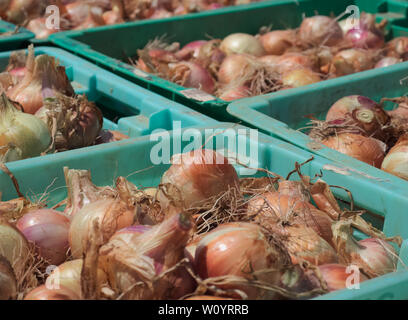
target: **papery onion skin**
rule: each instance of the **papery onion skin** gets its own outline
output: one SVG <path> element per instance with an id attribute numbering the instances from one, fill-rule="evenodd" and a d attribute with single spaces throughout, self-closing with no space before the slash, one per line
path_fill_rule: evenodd
<path id="1" fill-rule="evenodd" d="M 269 244 L 260 227 L 255 224 L 249 223 L 227 223 L 219 226 L 205 235 L 198 244 L 195 254 L 195 269 L 200 277 L 204 279 L 213 277 L 226 276 L 238 276 L 247 279 L 253 279 L 252 272 L 268 269 L 276 269 L 276 272 L 270 272 L 256 276 L 258 280 L 264 281 L 270 285 L 276 285 L 280 280 L 280 268 L 283 268 L 288 262 L 286 254 L 278 248 Z M 243 291 L 247 294 L 249 299 L 271 298 L 275 293 L 265 292 L 254 287 L 241 284 L 236 286 L 232 283 L 220 286 L 221 288 L 230 289 L 238 289 Z"/>
<path id="2" fill-rule="evenodd" d="M 314 66 L 312 61 L 311 60 L 308 56 L 301 53 L 293 52 L 289 52 L 279 57 L 277 64 L 278 70 L 282 73 L 289 72 L 294 69 L 301 68 L 308 68 L 313 69 Z"/>
<path id="3" fill-rule="evenodd" d="M 221 99 L 227 101 L 232 101 L 248 97 L 250 96 L 250 89 L 246 86 L 242 85 L 237 87 L 236 87 L 225 90 L 219 97 Z"/>
<path id="4" fill-rule="evenodd" d="M 31 291 L 25 296 L 24 300 L 80 300 L 80 298 L 76 293 L 69 289 L 62 286 L 61 285 L 59 289 L 48 289 L 46 285 L 42 285 Z"/>
<path id="5" fill-rule="evenodd" d="M 199 53 L 202 46 L 208 42 L 204 40 L 196 40 L 198 41 L 194 41 L 187 44 L 180 50 L 175 54 L 177 58 L 181 59 L 182 60 L 187 60 L 191 58 L 198 58 Z"/>
<path id="6" fill-rule="evenodd" d="M 403 134 L 399 139 L 395 145 L 391 148 L 385 157 L 381 165 L 381 169 L 387 172 L 397 176 L 403 179 L 408 180 L 408 136 Z"/>
<path id="7" fill-rule="evenodd" d="M 294 40 L 295 40 L 294 35 L 294 30 L 275 30 L 262 35 L 259 39 L 265 50 L 266 54 L 271 55 L 281 55 L 288 49 L 293 46 Z"/>
<path id="8" fill-rule="evenodd" d="M 133 224 L 135 217 L 135 210 L 129 207 L 119 199 L 111 199 L 101 199 L 84 206 L 72 219 L 69 231 L 69 240 L 73 257 L 78 258 L 82 257 L 92 230 L 92 225 L 93 221 L 98 220 L 100 223 L 101 232 L 103 236 L 103 241 L 107 242 L 109 239 L 116 231 Z"/>
<path id="9" fill-rule="evenodd" d="M 408 52 L 408 37 L 397 37 L 388 42 L 387 43 L 386 47 L 387 51 L 387 55 L 390 56 L 400 58 L 407 52 Z"/>
<path id="10" fill-rule="evenodd" d="M 347 267 L 340 264 L 327 264 L 318 266 L 321 275 L 323 279 L 327 283 L 327 287 L 330 292 L 347 288 L 348 278 L 349 280 L 351 276 L 356 281 L 362 282 L 368 279 L 365 275 L 358 271 L 359 274 L 356 276 L 352 268 L 348 273 Z"/>
<path id="11" fill-rule="evenodd" d="M 349 115 L 356 109 L 360 108 L 364 108 L 372 110 L 377 106 L 376 102 L 367 97 L 359 95 L 350 95 L 352 96 L 347 96 L 340 99 L 335 102 L 330 108 L 326 116 L 326 121 L 331 121 L 339 119 L 344 119 L 348 115 Z"/>
<path id="12" fill-rule="evenodd" d="M 282 76 L 281 80 L 283 85 L 287 87 L 294 88 L 295 88 L 315 83 L 321 81 L 321 79 L 319 75 L 311 70 L 306 68 L 298 68 L 293 70 L 285 72 Z"/>
<path id="13" fill-rule="evenodd" d="M 53 289 L 57 290 L 62 287 L 71 290 L 77 297 L 82 297 L 81 286 L 81 275 L 83 263 L 83 259 L 77 259 L 65 262 L 53 270 L 46 280 L 45 284 L 49 289 Z M 105 273 L 99 266 L 97 272 L 98 286 L 100 286 L 105 283 L 106 283 L 107 279 Z"/>
<path id="14" fill-rule="evenodd" d="M 298 32 L 298 36 L 301 42 L 309 46 L 317 46 L 321 45 L 332 46 L 338 44 L 342 40 L 343 36 L 343 32 L 336 20 L 326 16 L 321 16 L 317 15 L 317 16 L 310 17 L 303 20 Z"/>
<path id="15" fill-rule="evenodd" d="M 13 299 L 16 297 L 17 293 L 17 281 L 15 276 L 14 271 L 9 261 L 1 255 L 0 256 L 0 300 L 6 300 Z"/>
<path id="16" fill-rule="evenodd" d="M 173 201 L 179 199 L 184 203 L 184 207 L 188 208 L 194 205 L 198 205 L 204 201 L 211 197 L 218 196 L 230 189 L 235 189 L 239 193 L 239 181 L 238 176 L 234 168 L 225 157 L 217 152 L 210 149 L 200 149 L 186 153 L 172 156 L 172 166 L 162 175 L 161 184 L 170 184 L 175 187 L 179 192 L 169 195 L 174 197 Z M 163 192 L 159 191 L 157 198 L 165 209 L 172 202 Z"/>
<path id="17" fill-rule="evenodd" d="M 345 154 L 376 167 L 380 168 L 384 158 L 386 148 L 385 144 L 378 140 L 373 138 L 363 136 L 358 134 L 348 133 L 340 133 L 339 135 L 333 136 L 328 137 L 321 141 L 324 145 L 337 151 Z"/>
<path id="18" fill-rule="evenodd" d="M 265 54 L 265 51 L 261 43 L 258 39 L 251 35 L 243 33 L 234 33 L 224 38 L 220 45 L 220 49 L 228 55 L 233 54 L 249 54 L 255 56 L 261 56 Z"/>
<path id="19" fill-rule="evenodd" d="M 40 209 L 38 210 L 30 211 L 17 221 L 16 226 L 24 235 L 28 241 L 34 243 L 38 251 L 39 255 L 51 264 L 58 265 L 66 260 L 66 253 L 69 247 L 68 239 L 68 235 L 70 220 L 66 217 L 57 211 L 49 209 Z"/>
<path id="20" fill-rule="evenodd" d="M 251 57 L 245 55 L 239 54 L 231 54 L 224 59 L 222 63 L 218 72 L 218 79 L 220 83 L 224 84 L 228 84 L 231 82 L 240 78 L 244 78 L 252 72 L 251 62 L 250 61 Z"/>

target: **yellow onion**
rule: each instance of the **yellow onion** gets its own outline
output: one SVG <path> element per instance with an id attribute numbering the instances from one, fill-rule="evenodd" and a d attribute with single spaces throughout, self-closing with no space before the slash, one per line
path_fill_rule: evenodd
<path id="1" fill-rule="evenodd" d="M 249 54 L 255 56 L 261 56 L 265 54 L 265 51 L 260 41 L 255 37 L 251 35 L 243 33 L 234 33 L 224 38 L 220 45 L 220 49 L 228 55 L 231 54 Z"/>
<path id="2" fill-rule="evenodd" d="M 3 257 L 9 261 L 17 277 L 20 277 L 25 268 L 25 264 L 30 253 L 30 249 L 27 241 L 23 234 L 16 228 L 4 220 L 0 219 L 0 253 Z"/>
<path id="3" fill-rule="evenodd" d="M 173 187 L 168 189 L 165 195 L 164 191 L 159 191 L 157 197 L 164 208 L 170 206 L 171 202 L 177 202 L 183 207 L 188 208 L 194 205 L 198 205 L 203 202 L 212 197 L 218 196 L 230 189 L 236 189 L 239 193 L 239 181 L 238 176 L 234 168 L 225 157 L 215 151 L 208 149 L 199 149 L 187 153 L 174 155 L 171 160 L 172 164 L 170 168 L 164 173 L 161 180 L 161 184 L 169 184 Z"/>
<path id="4" fill-rule="evenodd" d="M 246 55 L 240 54 L 231 54 L 223 60 L 223 61 L 218 72 L 218 78 L 219 82 L 224 84 L 228 84 L 233 81 L 240 77 L 246 77 L 252 72 L 251 61 L 252 58 Z"/>
<path id="5" fill-rule="evenodd" d="M 81 275 L 83 263 L 83 259 L 77 259 L 68 261 L 56 267 L 48 277 L 45 284 L 48 289 L 57 291 L 62 288 L 68 289 L 72 292 L 78 297 L 82 297 L 81 286 Z M 102 287 L 101 286 L 106 283 L 107 280 L 106 275 L 102 269 L 98 268 L 97 272 L 97 276 L 98 286 Z"/>
<path id="6" fill-rule="evenodd" d="M 343 32 L 338 23 L 335 19 L 326 16 L 316 15 L 316 16 L 305 18 L 302 22 L 298 31 L 298 37 L 301 42 L 306 46 L 319 46 L 324 45 L 329 46 L 333 46 L 337 44 L 342 40 L 343 36 Z"/>
<path id="7" fill-rule="evenodd" d="M 130 207 L 120 199 L 106 198 L 85 205 L 80 211 L 76 213 L 71 222 L 69 233 L 69 241 L 73 257 L 77 258 L 81 258 L 83 254 L 91 235 L 94 221 L 98 221 L 100 224 L 100 228 L 103 238 L 105 244 L 113 234 L 118 230 L 133 224 L 135 219 L 135 209 Z"/>
<path id="8" fill-rule="evenodd" d="M 46 285 L 42 285 L 31 291 L 25 296 L 24 300 L 78 300 L 80 299 L 78 295 L 76 293 L 69 289 L 62 286 L 61 285 L 59 289 L 47 289 Z"/>
<path id="9" fill-rule="evenodd" d="M 408 135 L 406 134 L 401 136 L 395 145 L 390 149 L 388 153 L 385 157 L 381 165 L 381 169 L 392 174 L 404 179 L 408 180 Z"/>
<path id="10" fill-rule="evenodd" d="M 0 161 L 5 162 L 14 161 L 32 157 L 39 156 L 48 149 L 51 143 L 51 135 L 46 125 L 39 119 L 32 115 L 23 112 L 17 109 L 4 93 L 0 96 Z"/>
<path id="11" fill-rule="evenodd" d="M 288 48 L 292 47 L 295 40 L 295 35 L 294 30 L 274 30 L 262 35 L 259 39 L 265 50 L 266 54 L 271 55 L 282 55 Z"/>
<path id="12" fill-rule="evenodd" d="M 387 54 L 389 56 L 400 58 L 405 56 L 408 51 L 408 37 L 402 36 L 404 37 L 399 37 L 395 38 L 388 42 L 386 46 Z"/>
<path id="13" fill-rule="evenodd" d="M 297 181 L 285 180 L 281 180 L 280 182 L 279 180 L 278 190 L 279 194 L 297 198 L 308 202 L 310 198 L 310 195 L 308 191 L 301 181 Z"/>
<path id="14" fill-rule="evenodd" d="M 17 293 L 17 281 L 15 276 L 14 271 L 9 261 L 6 259 L 1 255 L 0 256 L 0 300 L 6 300 L 13 299 L 16 297 Z"/>
<path id="15" fill-rule="evenodd" d="M 313 69 L 314 65 L 314 64 L 310 57 L 304 54 L 296 52 L 289 52 L 282 55 L 277 59 L 277 66 L 280 73 L 290 72 L 292 70 L 299 68 L 308 68 Z M 273 63 L 274 58 L 269 58 Z"/>
<path id="16" fill-rule="evenodd" d="M 183 213 L 172 215 L 159 224 L 145 229 L 139 227 L 137 232 L 120 232 L 114 235 L 100 250 L 100 257 L 99 264 L 108 275 L 109 283 L 112 289 L 124 299 L 177 299 L 194 291 L 195 287 L 194 281 L 182 265 L 175 267 L 183 259 L 185 246 L 191 236 L 193 224 L 190 215 Z"/>
<path id="17" fill-rule="evenodd" d="M 330 136 L 325 138 L 320 142 L 328 147 L 376 167 L 380 168 L 383 161 L 385 155 L 386 145 L 379 140 L 370 137 L 366 137 L 362 135 L 358 134 L 350 133 L 339 133 L 338 135 Z"/>
<path id="18" fill-rule="evenodd" d="M 249 280 L 258 279 L 270 285 L 276 285 L 280 282 L 281 270 L 288 264 L 288 257 L 284 251 L 276 245 L 270 244 L 260 227 L 255 224 L 249 223 L 227 223 L 219 226 L 203 236 L 199 242 L 195 254 L 195 269 L 199 276 L 204 279 L 225 276 L 237 276 Z M 253 287 L 249 283 L 236 284 L 232 283 L 220 285 L 221 289 L 238 290 L 242 290 L 250 299 L 272 298 L 276 294 Z M 253 274 L 268 269 L 270 270 L 262 274 Z"/>
<path id="19" fill-rule="evenodd" d="M 255 217 L 255 221 L 267 228 L 271 225 L 273 232 L 280 225 L 298 225 L 308 227 L 312 229 L 330 244 L 332 243 L 332 233 L 331 228 L 332 220 L 326 213 L 316 209 L 313 205 L 299 197 L 290 196 L 276 192 L 267 192 L 251 199 L 248 204 L 247 214 L 251 217 Z"/>
<path id="20" fill-rule="evenodd" d="M 318 266 L 321 275 L 326 284 L 329 291 L 334 291 L 344 289 L 347 287 L 347 283 L 348 279 L 352 276 L 355 281 L 362 282 L 367 280 L 368 278 L 358 270 L 359 271 L 351 271 L 352 269 L 348 272 L 348 270 L 346 266 L 339 264 L 327 264 Z M 357 276 L 354 272 L 358 272 Z"/>
<path id="21" fill-rule="evenodd" d="M 321 81 L 321 79 L 319 75 L 311 70 L 312 69 L 304 68 L 297 68 L 283 73 L 281 81 L 284 86 L 292 88 L 296 88 L 302 86 L 314 83 Z"/>
<path id="22" fill-rule="evenodd" d="M 350 49 L 343 50 L 337 53 L 333 58 L 331 71 L 335 73 L 338 76 L 342 76 L 350 74 L 367 70 L 373 68 L 374 64 L 373 53 L 367 50 L 354 48 Z"/>

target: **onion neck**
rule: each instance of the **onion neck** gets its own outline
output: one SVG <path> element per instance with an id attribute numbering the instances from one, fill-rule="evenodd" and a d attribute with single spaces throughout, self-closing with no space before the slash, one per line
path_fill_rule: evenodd
<path id="1" fill-rule="evenodd" d="M 14 105 L 13 105 L 4 92 L 1 94 L 0 105 L 0 121 L 4 123 L 3 124 L 9 120 L 9 116 L 10 117 L 15 113 L 19 111 L 19 109 L 18 111 Z"/>

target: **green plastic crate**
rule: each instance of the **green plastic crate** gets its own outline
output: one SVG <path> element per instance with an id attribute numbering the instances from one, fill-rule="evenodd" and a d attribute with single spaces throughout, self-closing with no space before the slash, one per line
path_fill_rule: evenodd
<path id="1" fill-rule="evenodd" d="M 350 95 L 361 95 L 366 96 L 378 102 L 385 97 L 393 98 L 408 94 L 408 62 L 398 64 L 383 68 L 381 76 L 374 70 L 352 75 L 348 79 L 339 78 L 326 83 L 324 87 L 316 85 L 262 96 L 244 99 L 234 102 L 228 106 L 228 113 L 241 120 L 245 124 L 255 127 L 266 133 L 291 143 L 303 149 L 324 157 L 341 162 L 341 166 L 336 169 L 346 174 L 353 172 L 359 172 L 372 178 L 373 182 L 381 180 L 387 180 L 408 190 L 408 181 L 402 179 L 346 155 L 338 152 L 312 140 L 301 129 L 306 127 L 310 121 L 308 117 L 312 115 L 318 119 L 323 120 L 332 104 L 342 97 Z M 387 104 L 386 109 L 392 108 L 393 104 Z"/>
<path id="2" fill-rule="evenodd" d="M 66 66 L 66 72 L 77 94 L 86 94 L 89 100 L 94 102 L 102 109 L 104 116 L 104 128 L 119 131 L 124 134 L 134 137 L 149 134 L 156 129 L 173 129 L 173 125 L 183 127 L 187 127 L 205 124 L 212 124 L 216 121 L 177 103 L 164 98 L 119 77 L 87 61 L 61 49 L 46 47 L 39 47 L 35 49 L 35 54 L 46 54 L 56 57 L 62 65 Z M 11 52 L 0 53 L 0 70 L 4 70 L 8 62 Z M 55 155 L 47 155 L 38 159 L 44 159 Z"/>
<path id="3" fill-rule="evenodd" d="M 94 30 L 72 31 L 52 35 L 50 38 L 55 44 L 84 57 L 146 88 L 222 121 L 235 121 L 226 111 L 226 107 L 229 103 L 213 96 L 213 100 L 202 102 L 188 98 L 184 94 L 188 93 L 188 89 L 150 74 L 144 73 L 127 63 L 127 58 L 133 56 L 151 40 L 159 36 L 167 35 L 170 41 L 178 41 L 182 45 L 194 40 L 205 39 L 209 37 L 222 38 L 232 33 L 243 32 L 254 34 L 258 32 L 260 27 L 272 25 L 273 29 L 297 28 L 302 20 L 302 15 L 312 16 L 317 13 L 325 15 L 333 14 L 338 15 L 345 11 L 348 5 L 357 5 L 363 11 L 379 14 L 378 20 L 385 18 L 390 19 L 389 38 L 393 37 L 393 29 L 392 22 L 406 17 L 402 13 L 392 14 L 388 10 L 388 1 L 358 0 L 326 1 L 320 0 L 312 0 L 286 1 L 282 0 L 257 3 L 236 7 L 226 8 L 215 11 L 151 21 L 147 20 L 119 25 L 102 27 Z M 318 85 L 324 87 L 328 81 L 324 81 Z M 382 70 L 377 70 L 378 74 L 382 74 Z"/>
<path id="4" fill-rule="evenodd" d="M 0 51 L 5 51 L 15 49 L 20 49 L 24 47 L 27 42 L 36 36 L 33 33 L 24 28 L 20 28 L 16 33 L 5 37 L 1 35 L 3 33 L 9 32 L 13 32 L 16 30 L 17 26 L 6 21 L 0 20 L 0 46 Z"/>
<path id="5" fill-rule="evenodd" d="M 37 198 L 45 192 L 51 206 L 67 197 L 63 171 L 63 167 L 90 170 L 95 185 L 112 185 L 118 176 L 124 176 L 137 185 L 143 187 L 157 186 L 163 173 L 169 166 L 168 164 L 153 165 L 151 158 L 151 148 L 157 144 L 157 140 L 152 136 L 144 136 L 114 143 L 90 147 L 86 153 L 76 150 L 68 151 L 39 161 L 35 159 L 15 162 L 8 165 L 20 184 L 21 191 L 32 198 Z M 357 174 L 343 175 L 324 169 L 328 165 L 338 165 L 332 161 L 316 156 L 315 159 L 302 167 L 302 172 L 310 177 L 322 171 L 324 180 L 331 185 L 339 185 L 348 188 L 353 194 L 356 206 L 384 216 L 384 221 L 377 224 L 388 236 L 401 235 L 404 239 L 408 239 L 408 216 L 405 211 L 408 206 L 408 198 L 403 195 L 406 190 L 396 188 L 391 189 L 388 182 L 374 183 L 366 177 Z M 208 138 L 206 146 L 221 150 L 238 151 L 240 159 L 251 156 L 258 166 L 284 176 L 294 168 L 295 162 L 302 162 L 310 159 L 310 153 L 280 140 L 261 134 L 257 137 L 241 131 L 244 127 L 226 123 L 211 126 L 200 127 L 201 134 L 210 129 L 215 129 L 212 140 Z M 364 282 L 358 290 L 343 290 L 320 297 L 320 299 L 408 299 L 408 272 L 403 265 L 408 263 L 408 241 L 406 240 L 400 252 L 401 262 L 398 272 Z M 0 189 L 3 193 L 3 200 L 11 199 L 17 196 L 7 175 L 0 171 Z M 185 129 L 180 132 L 164 132 L 161 143 L 169 142 L 171 155 L 179 138 L 190 129 Z M 339 199 L 347 199 L 347 195 L 342 189 L 332 189 Z M 236 167 L 240 176 L 247 176 L 248 172 L 246 168 Z M 179 152 L 184 150 L 191 140 L 186 140 L 180 144 Z M 223 140 L 225 145 L 216 144 Z"/>

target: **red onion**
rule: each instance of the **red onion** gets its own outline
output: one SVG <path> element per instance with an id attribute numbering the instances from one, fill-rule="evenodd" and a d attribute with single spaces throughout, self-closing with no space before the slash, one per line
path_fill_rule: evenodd
<path id="1" fill-rule="evenodd" d="M 51 264 L 59 264 L 66 260 L 66 254 L 69 247 L 68 238 L 68 232 L 70 223 L 69 219 L 59 212 L 51 209 L 38 209 L 40 210 L 31 211 L 18 220 L 16 225 L 19 230 L 23 233 L 27 240 L 34 243 L 38 251 L 39 255 L 49 262 Z"/>
<path id="2" fill-rule="evenodd" d="M 261 56 L 265 54 L 265 51 L 261 43 L 258 39 L 251 35 L 243 33 L 235 33 L 228 36 L 221 42 L 220 49 L 228 55 L 233 54 L 249 54 L 255 56 Z"/>
<path id="3" fill-rule="evenodd" d="M 6 16 L 7 20 L 13 23 L 21 25 L 27 20 L 40 16 L 41 14 L 48 4 L 46 0 L 11 0 L 8 8 L 6 12 Z"/>
<path id="4" fill-rule="evenodd" d="M 179 199 L 184 203 L 184 207 L 188 208 L 194 205 L 198 205 L 209 198 L 217 196 L 233 188 L 239 191 L 239 183 L 238 176 L 233 166 L 221 154 L 209 149 L 201 149 L 182 154 L 178 154 L 173 156 L 171 161 L 173 165 L 162 175 L 161 184 L 170 184 L 178 190 L 168 190 L 166 194 L 160 191 L 157 196 L 163 208 L 170 206 L 172 201 Z"/>
<path id="5" fill-rule="evenodd" d="M 180 50 L 175 54 L 178 59 L 183 60 L 187 60 L 193 58 L 198 58 L 199 53 L 202 46 L 208 42 L 204 40 L 196 40 L 198 41 L 194 41 L 187 44 Z"/>
<path id="6" fill-rule="evenodd" d="M 360 28 L 356 28 L 348 31 L 345 36 L 345 40 L 350 42 L 354 48 L 373 49 L 381 49 L 384 45 L 384 36 L 379 33 L 375 33 L 369 30 L 364 29 Z"/>
<path id="7" fill-rule="evenodd" d="M 265 50 L 266 54 L 271 55 L 281 55 L 288 49 L 293 46 L 293 44 L 295 41 L 295 34 L 293 30 L 275 30 L 262 35 L 259 39 Z"/>
<path id="8" fill-rule="evenodd" d="M 80 299 L 78 295 L 76 293 L 69 289 L 62 286 L 61 285 L 59 289 L 47 289 L 46 285 L 42 285 L 29 292 L 24 299 L 25 300 L 78 300 Z"/>
<path id="9" fill-rule="evenodd" d="M 215 88 L 215 84 L 213 79 L 210 74 L 207 70 L 196 63 L 190 62 L 181 62 L 169 64 L 170 70 L 170 76 L 171 80 L 183 86 L 190 88 L 197 88 L 211 94 L 213 93 Z"/>
<path id="10" fill-rule="evenodd" d="M 58 32 L 58 30 L 56 29 L 51 28 L 47 28 L 46 24 L 47 18 L 43 17 L 42 17 L 31 20 L 29 22 L 26 28 L 35 34 L 37 39 L 44 39 L 51 35 L 52 34 Z"/>
<path id="11" fill-rule="evenodd" d="M 337 44 L 342 40 L 343 36 L 343 32 L 336 20 L 326 16 L 320 16 L 318 15 L 313 17 L 307 18 L 303 20 L 298 32 L 299 39 L 304 45 L 309 46 L 319 46 L 324 45 L 329 46 L 333 46 Z"/>
<path id="12" fill-rule="evenodd" d="M 395 57 L 385 57 L 381 59 L 381 60 L 376 63 L 375 68 L 378 68 L 387 67 L 391 65 L 397 64 L 403 61 L 401 60 L 403 59 L 399 59 Z"/>

